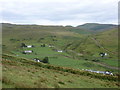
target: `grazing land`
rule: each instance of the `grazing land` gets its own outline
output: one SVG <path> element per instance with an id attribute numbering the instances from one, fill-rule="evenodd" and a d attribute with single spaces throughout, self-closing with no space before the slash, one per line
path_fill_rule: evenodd
<path id="1" fill-rule="evenodd" d="M 86 86 L 89 88 L 110 88 L 117 88 L 119 85 L 117 81 L 118 77 L 118 69 L 119 71 L 118 62 L 118 31 L 115 25 L 99 25 L 97 26 L 96 24 L 92 26 L 88 29 L 89 27 L 85 28 L 85 24 L 83 29 L 83 26 L 74 27 L 64 26 L 53 26 L 31 25 L 19 25 L 4 23 L 2 24 L 3 30 L 2 34 L 3 36 L 3 41 L 2 45 L 3 51 L 3 61 L 2 59 L 3 67 L 3 87 L 6 88 L 22 88 L 20 87 L 31 88 L 33 87 L 38 88 L 46 87 L 49 88 L 69 88 L 67 87 L 76 88 L 74 87 L 82 88 L 86 88 Z M 109 71 L 113 73 L 113 75 L 104 75 L 102 74 L 85 71 L 82 69 L 89 69 L 99 71 Z M 102 57 L 101 58 L 100 53 L 106 53 L 107 55 Z M 37 62 L 34 60 L 32 60 L 36 58 L 39 59 L 41 62 Z M 42 62 L 47 57 L 47 63 Z M 27 53 L 24 52 L 26 51 Z"/>

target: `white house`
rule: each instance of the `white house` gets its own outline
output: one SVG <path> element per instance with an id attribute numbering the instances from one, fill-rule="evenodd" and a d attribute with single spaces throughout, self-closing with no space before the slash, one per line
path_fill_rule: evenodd
<path id="1" fill-rule="evenodd" d="M 40 60 L 37 60 L 37 62 L 40 62 Z"/>
<path id="2" fill-rule="evenodd" d="M 47 47 L 53 47 L 55 46 L 50 46 L 50 45 Z"/>
<path id="3" fill-rule="evenodd" d="M 37 58 L 32 59 L 37 62 L 42 62 L 42 60 L 40 60 Z"/>
<path id="4" fill-rule="evenodd" d="M 100 53 L 100 56 L 103 57 L 109 55 L 106 53 Z"/>
<path id="5" fill-rule="evenodd" d="M 27 53 L 29 54 L 33 52 L 32 50 L 26 50 L 28 51 L 23 51 L 24 54 L 28 54 Z"/>
<path id="6" fill-rule="evenodd" d="M 34 45 L 28 45 L 25 47 L 30 48 L 34 47 L 32 46 Z"/>
<path id="7" fill-rule="evenodd" d="M 62 50 L 58 50 L 57 52 L 64 52 Z"/>
<path id="8" fill-rule="evenodd" d="M 107 56 L 107 53 L 105 53 L 105 56 Z"/>
<path id="9" fill-rule="evenodd" d="M 105 70 L 104 74 L 109 75 L 113 75 L 113 73 L 106 71 Z"/>

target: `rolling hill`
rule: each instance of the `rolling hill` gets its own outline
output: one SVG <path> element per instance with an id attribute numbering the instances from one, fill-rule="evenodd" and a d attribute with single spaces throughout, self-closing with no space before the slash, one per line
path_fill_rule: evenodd
<path id="1" fill-rule="evenodd" d="M 82 25 L 76 26 L 82 29 L 93 30 L 95 31 L 106 30 L 112 29 L 117 27 L 117 25 L 109 24 L 105 24 L 91 23 L 87 23 Z"/>
<path id="2" fill-rule="evenodd" d="M 95 60 L 99 62 L 99 61 L 103 63 L 105 63 L 109 65 L 118 66 L 118 29 L 116 28 L 113 29 L 104 31 L 105 32 L 102 32 L 88 36 L 83 39 L 83 41 L 80 41 L 74 42 L 69 46 L 68 46 L 64 49 L 66 49 L 66 51 L 70 52 L 71 49 L 72 53 L 74 50 L 74 55 L 76 52 L 77 57 L 79 54 L 79 58 L 83 58 L 87 60 L 91 60 L 93 61 Z M 108 53 L 108 56 L 104 58 L 100 58 L 99 54 L 100 52 L 104 52 Z"/>
<path id="3" fill-rule="evenodd" d="M 102 76 L 98 74 L 97 75 L 94 73 L 90 73 L 90 74 L 86 72 L 82 75 L 77 75 L 74 73 L 79 72 L 79 74 L 83 72 L 82 69 L 89 69 L 101 71 L 109 71 L 113 72 L 114 75 L 118 75 L 118 29 L 113 26 L 109 25 L 105 27 L 101 27 L 102 29 L 99 28 L 101 26 L 94 26 L 95 28 L 99 27 L 96 30 L 101 30 L 101 32 L 94 32 L 95 30 L 89 30 L 86 28 L 81 29 L 81 28 L 77 27 L 65 26 L 67 27 L 61 26 L 54 26 L 32 25 L 18 25 L 6 23 L 3 23 L 2 25 L 3 33 L 2 31 L 3 39 L 2 45 L 3 53 L 3 75 L 4 73 L 3 82 L 3 87 L 26 87 L 24 88 L 31 87 L 51 87 L 55 88 L 60 87 L 86 87 L 86 85 L 89 85 L 89 87 L 117 87 L 118 86 L 116 82 L 117 81 L 111 80 L 115 77 L 114 76 L 104 75 Z M 49 64 L 45 64 L 40 62 L 36 62 L 32 59 L 37 58 L 41 60 L 47 56 L 49 60 Z M 33 48 L 21 47 L 22 42 L 23 43 L 27 45 L 31 45 L 35 46 Z M 30 54 L 23 54 L 22 52 L 27 50 L 31 50 L 34 52 Z M 102 58 L 99 54 L 100 52 L 104 52 L 108 54 L 108 55 Z M 107 76 L 109 77 L 108 81 L 101 81 L 105 79 L 103 79 L 95 78 L 98 77 L 107 78 Z M 97 81 L 98 79 L 98 84 L 94 84 L 95 86 L 91 83 L 91 84 L 88 82 L 93 82 Z M 15 80 L 13 77 L 13 74 L 14 76 L 19 79 Z M 72 77 L 74 77 L 71 81 L 67 80 Z M 68 75 L 68 72 L 72 72 L 66 77 L 66 72 Z M 45 47 L 41 47 L 44 43 Z M 62 52 L 58 52 L 58 50 L 62 50 Z M 47 75 L 51 75 L 51 77 L 45 76 Z M 21 78 L 25 78 L 22 82 Z M 25 82 L 28 84 L 23 84 L 21 83 Z M 114 85 L 113 86 L 110 84 L 114 83 Z M 19 69 L 17 70 L 13 69 L 15 68 Z M 100 83 L 104 83 L 106 85 L 104 85 Z M 92 75 L 92 80 L 88 78 L 91 78 Z M 53 81 L 49 84 L 50 82 L 48 81 Z M 71 68 L 69 69 L 65 69 L 67 68 Z M 20 79 L 18 77 L 20 75 Z M 56 78 L 52 77 L 55 76 Z M 17 75 L 14 74 L 17 73 Z"/>
<path id="4" fill-rule="evenodd" d="M 2 67 L 3 73 L 2 84 L 3 88 L 85 88 L 87 85 L 87 88 L 113 88 L 113 89 L 118 87 L 119 85 L 117 82 L 118 77 L 116 76 L 103 75 L 94 73 L 89 73 L 91 72 L 77 70 L 69 68 L 61 67 L 57 67 L 47 64 L 39 63 L 35 63 L 37 62 L 24 58 L 19 58 L 15 56 L 11 55 L 3 54 L 3 61 L 2 59 L 3 69 Z"/>

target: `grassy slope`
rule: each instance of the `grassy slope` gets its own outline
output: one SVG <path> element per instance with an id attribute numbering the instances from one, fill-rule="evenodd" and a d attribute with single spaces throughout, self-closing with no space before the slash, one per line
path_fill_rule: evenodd
<path id="1" fill-rule="evenodd" d="M 109 24 L 105 24 L 91 23 L 87 23 L 82 25 L 76 26 L 82 29 L 92 30 L 97 31 L 106 30 L 111 29 L 117 27 L 117 25 Z"/>
<path id="2" fill-rule="evenodd" d="M 35 44 L 34 44 L 36 47 L 28 49 L 26 48 L 21 49 L 16 51 L 12 51 L 13 54 L 16 55 L 18 56 L 16 57 L 23 57 L 28 58 L 32 60 L 32 59 L 37 57 L 38 58 L 42 59 L 47 56 L 48 58 L 49 56 L 49 63 L 52 65 L 58 66 L 69 67 L 77 69 L 84 69 L 82 68 L 86 69 L 101 70 L 105 71 L 109 69 L 107 68 L 105 68 L 99 65 L 97 65 L 91 62 L 83 60 L 84 59 L 79 60 L 75 59 L 65 52 L 61 53 L 54 51 L 50 48 L 46 46 L 47 47 L 39 47 L 39 44 L 38 46 Z M 31 54 L 22 54 L 21 52 L 25 50 L 31 50 L 35 51 Z"/>
<path id="3" fill-rule="evenodd" d="M 59 48 L 66 50 L 66 48 L 68 52 L 72 54 L 71 55 L 75 57 L 76 55 L 79 59 L 83 58 L 75 54 L 84 54 L 83 55 L 84 59 L 90 59 L 90 60 L 94 59 L 99 58 L 99 53 L 102 52 L 106 52 L 106 50 L 105 49 L 109 50 L 107 53 L 110 55 L 107 57 L 111 57 L 113 58 L 108 58 L 107 61 L 105 57 L 104 60 L 100 59 L 105 63 L 114 66 L 118 66 L 117 61 L 118 43 L 117 36 L 117 29 L 116 29 L 105 31 L 99 34 L 89 36 L 88 38 L 85 33 L 85 35 L 83 35 L 82 30 L 78 30 L 80 34 L 75 33 L 76 31 L 74 27 L 70 27 L 54 26 L 47 26 L 29 25 L 10 25 L 4 24 L 3 27 L 3 49 L 4 53 L 5 51 L 7 52 L 18 49 L 20 47 L 20 43 L 24 43 L 23 42 L 27 44 L 35 43 L 40 44 L 42 43 L 53 44 Z M 68 51 L 71 49 L 76 52 L 78 53 L 72 53 Z M 100 46 L 104 47 L 105 48 L 98 47 L 99 46 L 95 43 L 98 43 L 99 41 Z M 75 32 L 71 32 L 71 30 L 72 28 L 72 31 L 75 30 Z M 56 40 L 58 41 L 53 41 L 53 39 Z M 50 37 L 52 36 L 57 36 L 55 37 Z M 96 42 L 95 40 L 92 40 L 96 38 Z M 71 45 L 69 47 L 69 44 L 73 44 Z M 114 55 L 111 53 L 115 53 Z M 42 38 L 44 39 L 41 39 Z"/>
<path id="4" fill-rule="evenodd" d="M 51 65 L 67 67 L 70 67 L 76 69 L 80 69 L 84 68 L 85 69 L 101 70 L 105 71 L 106 70 L 110 70 L 110 69 L 100 66 L 97 64 L 84 60 L 85 58 L 92 60 L 94 56 L 94 58 L 98 57 L 99 52 L 104 51 L 104 49 L 98 48 L 98 47 L 95 43 L 95 41 L 91 39 L 91 36 L 85 36 L 89 34 L 87 33 L 81 34 L 77 34 L 78 32 L 76 33 L 72 31 L 72 33 L 70 28 L 71 27 L 67 28 L 61 26 L 59 27 L 46 26 L 42 26 L 30 25 L 32 26 L 25 25 L 27 26 L 21 25 L 14 25 L 16 26 L 6 25 L 8 26 L 3 26 L 3 52 L 10 53 L 10 54 L 19 55 L 18 57 L 23 57 L 31 59 L 36 58 L 34 57 L 44 58 L 45 56 L 49 56 L 49 60 Z M 116 40 L 115 40 L 117 36 L 115 36 L 117 33 L 114 29 L 113 32 L 110 29 L 109 34 L 108 31 L 92 36 L 92 38 L 96 38 L 106 47 L 104 48 L 110 49 L 110 51 L 116 52 L 117 48 L 116 47 Z M 20 46 L 21 43 L 25 43 L 29 45 L 32 44 L 38 47 L 33 48 L 31 49 L 34 50 L 37 54 L 36 56 L 35 53 L 34 53 L 30 55 L 24 55 L 20 52 L 26 49 L 21 49 Z M 61 54 L 54 51 L 52 51 L 52 49 L 47 47 L 43 48 L 39 47 L 42 44 L 40 43 L 53 44 L 58 49 L 63 49 L 67 52 L 61 53 Z M 8 82 L 7 84 L 3 84 L 6 87 L 21 87 L 23 86 L 25 87 L 26 85 L 18 86 L 20 85 L 22 81 L 20 81 L 18 85 L 13 86 L 13 82 L 14 84 L 17 82 L 10 79 L 12 77 L 6 77 L 8 76 L 4 77 L 7 78 Z M 117 56 L 112 56 L 113 58 L 106 59 L 101 59 L 103 62 L 113 66 L 117 66 L 117 61 L 115 61 Z M 44 83 L 42 87 L 46 86 L 45 87 L 64 87 L 67 85 L 66 84 L 62 86 L 61 85 L 59 81 L 58 84 L 54 86 L 54 78 L 52 76 L 53 84 L 53 85 L 48 85 Z M 83 85 L 84 86 L 79 86 L 78 84 L 80 80 L 83 78 L 87 78 L 85 77 L 81 77 L 81 79 L 78 79 L 79 81 L 75 81 L 77 78 L 74 79 L 75 84 L 70 87 L 74 87 L 85 87 L 86 83 L 79 83 Z M 32 67 L 34 66 L 25 65 L 25 68 L 22 68 L 24 66 L 20 65 L 16 66 L 20 69 L 21 68 L 23 74 L 27 71 L 23 72 L 24 69 L 29 69 L 26 67 Z M 105 38 L 107 34 L 109 35 L 106 37 L 114 36 L 111 40 L 114 43 L 108 44 L 104 41 L 108 40 L 109 43 L 109 38 L 107 39 Z M 6 69 L 8 69 L 9 67 L 13 74 L 17 73 L 13 68 L 12 70 L 12 66 L 11 62 L 6 66 L 10 66 Z M 30 74 L 28 70 L 27 76 L 28 75 L 33 75 L 34 77 L 34 72 Z M 83 56 L 76 55 L 80 53 L 83 53 Z M 49 81 L 50 79 L 50 78 L 45 76 L 44 78 L 47 78 Z M 8 72 L 3 75 L 5 75 L 9 73 L 9 70 L 6 71 Z M 11 81 L 12 81 L 12 85 L 8 85 Z M 52 73 L 56 73 L 53 71 L 49 70 L 47 71 L 51 71 Z M 93 87 L 95 86 L 92 86 L 88 84 L 88 86 Z M 44 68 L 43 72 L 47 72 L 45 70 Z M 50 73 L 48 73 L 48 75 L 53 75 Z M 22 77 L 23 78 L 25 78 L 24 75 L 20 77 Z M 67 82 L 63 80 L 62 83 Z M 97 87 L 102 87 L 99 83 L 99 86 Z M 53 39 L 56 40 L 58 41 L 53 41 Z M 36 85 L 34 86 L 31 87 L 37 87 Z M 71 52 L 70 50 L 72 49 L 73 51 Z M 58 57 L 56 58 L 51 58 L 53 57 Z M 34 78 L 38 79 L 38 77 L 36 77 Z M 62 75 L 63 79 L 65 78 Z M 74 30 L 73 28 L 72 26 L 72 30 Z M 31 86 L 30 85 L 27 85 L 27 86 Z M 39 70 L 38 68 L 37 72 Z M 71 77 L 70 75 L 69 79 Z M 89 78 L 85 79 L 87 80 Z M 96 82 L 98 80 L 97 78 Z M 27 82 L 27 81 L 28 80 L 24 81 Z M 70 86 L 70 85 L 68 86 L 69 88 Z M 109 87 L 109 86 L 110 85 L 106 86 Z M 52 37 L 55 36 L 57 37 Z M 43 38 L 45 39 L 40 39 Z M 78 53 L 73 53 L 76 52 Z M 32 77 L 28 78 L 29 79 Z"/>
<path id="5" fill-rule="evenodd" d="M 59 69 L 64 67 L 58 67 L 60 68 L 55 67 L 50 69 L 42 66 L 48 66 L 50 65 L 45 65 L 41 63 L 37 63 L 33 61 L 25 59 L 19 58 L 12 56 L 7 55 L 3 55 L 3 62 L 2 60 L 3 66 L 3 88 L 38 88 L 117 88 L 118 86 L 117 82 L 115 81 L 114 81 L 116 77 L 114 76 L 102 76 L 98 74 L 97 73 L 94 79 L 93 76 L 96 74 L 90 74 L 85 75 L 85 73 L 89 73 L 84 71 L 84 75 L 80 74 L 76 74 L 79 72 L 83 72 L 82 71 L 78 71 L 77 73 L 72 74 L 74 70 L 71 72 L 67 72 L 70 70 L 69 68 L 68 71 L 64 71 L 67 70 L 65 67 L 63 72 Z M 107 78 L 104 80 L 105 77 L 109 77 Z M 112 81 L 107 80 L 108 78 Z M 100 80 L 99 76 L 100 77 L 102 78 Z M 54 66 L 49 66 L 52 67 Z M 98 75 L 99 77 L 97 77 Z"/>
<path id="6" fill-rule="evenodd" d="M 90 36 L 84 39 L 82 40 L 84 41 L 79 41 L 75 43 L 74 42 L 71 46 L 67 47 L 66 51 L 67 50 L 73 50 L 77 52 L 78 53 L 84 54 L 80 57 L 82 58 L 83 56 L 86 60 L 86 58 L 90 60 L 97 59 L 104 62 L 105 63 L 109 65 L 116 66 L 118 66 L 118 53 L 117 55 L 118 51 L 118 33 L 117 29 L 118 28 L 106 31 L 93 35 Z M 100 59 L 99 53 L 102 52 L 107 52 L 108 54 L 108 56 L 107 57 L 102 59 L 101 57 Z"/>
<path id="7" fill-rule="evenodd" d="M 111 30 L 106 31 L 95 35 L 89 35 L 89 37 L 84 34 L 78 34 L 70 31 L 71 29 L 74 30 L 74 28 L 73 27 L 51 26 L 47 26 L 29 25 L 9 25 L 5 24 L 4 26 L 3 24 L 3 52 L 13 52 L 14 54 L 18 54 L 19 56 L 28 58 L 32 59 L 36 57 L 40 57 L 41 58 L 45 56 L 48 56 L 59 57 L 56 59 L 51 58 L 50 60 L 51 64 L 64 66 L 68 66 L 83 69 L 81 68 L 95 69 L 95 68 L 99 70 L 105 70 L 108 68 L 103 68 L 98 65 L 95 65 L 91 62 L 88 64 L 88 62 L 84 60 L 87 59 L 90 61 L 96 59 L 100 60 L 103 63 L 113 66 L 118 66 L 117 55 L 116 53 L 115 55 L 114 55 L 108 52 L 109 54 L 109 56 L 107 58 L 101 59 L 99 55 L 99 52 L 106 52 L 106 50 L 102 48 L 99 48 L 96 43 L 92 38 L 96 38 L 97 41 L 99 41 L 100 45 L 113 52 L 115 52 L 117 53 L 117 29 Z M 23 55 L 19 49 L 24 50 L 26 49 L 21 49 L 20 46 L 21 43 L 25 43 L 29 45 L 32 44 L 39 46 L 35 48 L 31 48 L 39 55 L 31 54 L 33 55 Z M 52 44 L 58 48 L 58 49 L 62 49 L 66 51 L 66 52 L 63 53 L 63 55 L 55 52 L 51 50 L 52 49 L 46 47 L 45 49 L 39 47 L 41 43 Z M 82 56 L 78 55 L 80 54 L 84 54 Z M 53 41 L 53 39 L 56 40 L 58 41 Z M 79 61 L 77 60 L 74 59 L 79 59 Z M 72 48 L 72 52 L 70 51 Z M 79 33 L 81 31 L 80 29 Z M 68 54 L 65 53 L 67 52 Z M 67 58 L 70 57 L 72 58 Z M 108 58 L 111 57 L 113 58 Z"/>
<path id="8" fill-rule="evenodd" d="M 115 53 L 119 52 L 117 51 L 118 49 L 118 29 L 116 28 L 114 29 L 112 29 L 101 33 L 95 36 L 94 38 L 96 38 L 97 42 L 98 40 L 103 47 L 104 45 L 104 49 L 105 48 L 114 53 Z"/>
<path id="9" fill-rule="evenodd" d="M 70 40 L 73 40 L 81 37 L 83 36 L 73 32 L 71 32 L 67 29 L 64 27 L 60 26 L 56 27 L 58 26 L 55 27 L 51 26 L 39 26 L 33 25 L 35 26 L 31 25 L 17 25 L 11 26 L 11 25 L 9 26 L 5 24 L 4 26 L 3 24 L 3 44 L 6 45 L 7 50 L 11 50 L 15 49 L 15 46 L 18 46 L 21 42 L 28 43 L 28 44 L 37 42 L 38 43 L 44 42 L 47 43 L 52 43 L 58 46 L 61 46 L 66 44 L 67 42 L 68 44 L 68 40 L 70 43 Z M 59 40 L 56 42 L 57 41 L 52 41 L 52 39 Z M 58 36 L 56 37 L 50 37 L 52 36 Z M 44 40 L 41 40 L 41 38 L 44 38 Z M 74 39 L 68 39 L 70 38 L 70 37 Z"/>

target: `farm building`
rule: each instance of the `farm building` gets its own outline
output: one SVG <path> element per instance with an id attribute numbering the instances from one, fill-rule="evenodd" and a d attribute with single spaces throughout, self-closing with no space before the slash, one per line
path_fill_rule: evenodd
<path id="1" fill-rule="evenodd" d="M 52 49 L 53 51 L 60 52 L 64 52 L 62 50 Z"/>
<path id="2" fill-rule="evenodd" d="M 97 71 L 85 69 L 85 71 L 87 71 L 97 73 L 108 75 L 112 75 L 114 74 L 108 71 Z M 84 70 L 83 68 L 82 70 Z"/>
<path id="3" fill-rule="evenodd" d="M 46 57 L 42 60 L 41 60 L 37 58 L 32 59 L 37 62 L 50 63 L 48 61 L 48 57 Z"/>
<path id="4" fill-rule="evenodd" d="M 49 45 L 48 47 L 55 47 L 50 45 Z"/>
<path id="5" fill-rule="evenodd" d="M 32 50 L 26 50 L 28 51 L 23 51 L 23 54 L 29 54 L 33 52 Z"/>
<path id="6" fill-rule="evenodd" d="M 61 50 L 57 50 L 57 52 L 64 52 Z"/>
<path id="7" fill-rule="evenodd" d="M 23 47 L 31 48 L 35 46 L 31 45 L 26 45 L 25 43 L 21 43 L 21 47 L 25 48 Z"/>
<path id="8" fill-rule="evenodd" d="M 106 53 L 100 53 L 99 55 L 102 57 L 109 55 Z"/>
<path id="9" fill-rule="evenodd" d="M 37 58 L 32 59 L 37 62 L 41 62 L 43 61 Z"/>
<path id="10" fill-rule="evenodd" d="M 25 47 L 30 48 L 35 47 L 32 45 L 28 45 Z"/>

